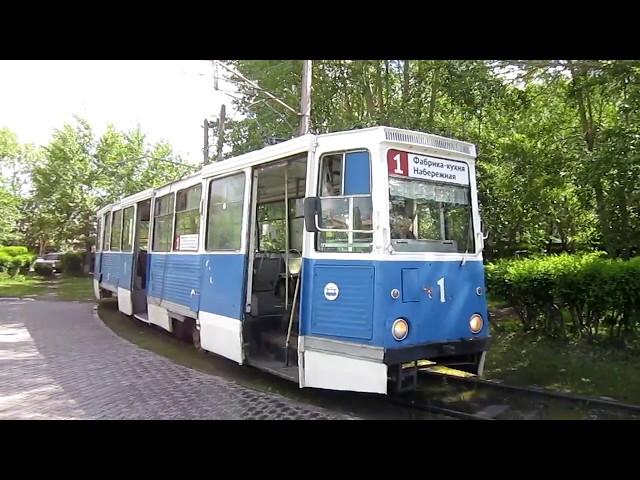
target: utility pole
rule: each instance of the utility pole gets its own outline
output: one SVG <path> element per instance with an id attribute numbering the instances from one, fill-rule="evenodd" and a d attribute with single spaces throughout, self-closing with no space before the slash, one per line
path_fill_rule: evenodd
<path id="1" fill-rule="evenodd" d="M 303 62 L 300 109 L 300 116 L 299 135 L 304 135 L 309 133 L 310 124 L 311 102 L 311 91 L 312 69 L 312 60 L 304 60 Z"/>
<path id="2" fill-rule="evenodd" d="M 204 133 L 204 147 L 203 152 L 204 158 L 203 165 L 207 165 L 209 162 L 209 131 L 210 125 L 208 119 L 205 118 L 204 121 L 203 125 Z"/>
<path id="3" fill-rule="evenodd" d="M 224 133 L 225 125 L 225 118 L 226 109 L 225 104 L 222 104 L 220 114 L 218 125 L 218 132 L 217 155 L 217 161 L 223 160 Z"/>

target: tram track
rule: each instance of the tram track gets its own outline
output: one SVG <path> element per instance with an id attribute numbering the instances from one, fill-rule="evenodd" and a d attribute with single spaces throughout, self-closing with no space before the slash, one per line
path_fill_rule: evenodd
<path id="1" fill-rule="evenodd" d="M 418 410 L 434 414 L 461 420 L 493 420 L 495 419 L 472 413 L 465 412 L 461 410 L 453 409 L 435 405 L 429 402 L 420 402 L 413 398 L 392 397 L 391 403 L 398 406 L 411 409 Z"/>
<path id="2" fill-rule="evenodd" d="M 542 398 L 551 398 L 578 403 L 582 403 L 599 407 L 608 408 L 634 413 L 640 416 L 640 405 L 629 404 L 610 399 L 591 397 L 555 391 L 539 387 L 530 386 L 528 387 L 505 384 L 501 382 L 493 380 L 489 380 L 476 377 L 462 377 L 440 373 L 434 373 L 421 371 L 422 375 L 432 376 L 436 378 L 440 377 L 455 382 L 462 384 L 506 391 L 515 392 Z"/>
<path id="3" fill-rule="evenodd" d="M 640 419 L 640 406 L 605 398 L 591 397 L 549 390 L 539 387 L 527 387 L 505 384 L 498 381 L 482 379 L 474 376 L 462 376 L 420 369 L 419 389 L 409 395 L 393 398 L 395 404 L 452 418 L 468 420 L 515 419 L 525 420 L 530 419 Z"/>

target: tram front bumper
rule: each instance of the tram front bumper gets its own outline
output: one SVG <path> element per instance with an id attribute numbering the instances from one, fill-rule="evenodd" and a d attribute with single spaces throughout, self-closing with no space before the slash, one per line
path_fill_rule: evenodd
<path id="1" fill-rule="evenodd" d="M 475 354 L 488 350 L 491 337 L 486 337 L 463 339 L 458 341 L 442 342 L 386 349 L 384 355 L 384 363 L 388 365 L 396 365 L 402 363 L 426 359 L 430 360 L 434 359 Z"/>

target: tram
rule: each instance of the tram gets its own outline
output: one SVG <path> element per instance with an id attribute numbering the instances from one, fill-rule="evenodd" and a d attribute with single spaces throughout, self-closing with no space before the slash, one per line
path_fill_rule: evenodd
<path id="1" fill-rule="evenodd" d="M 476 148 L 473 144 L 429 134 L 386 127 L 378 127 L 317 135 L 308 134 L 204 167 L 195 174 L 165 186 L 136 193 L 98 211 L 99 227 L 93 283 L 96 298 L 116 297 L 119 311 L 193 342 L 198 348 L 297 382 L 299 386 L 386 394 L 415 389 L 419 360 L 428 360 L 481 375 L 490 337 L 482 255 L 484 238 L 479 214 L 475 175 Z"/>

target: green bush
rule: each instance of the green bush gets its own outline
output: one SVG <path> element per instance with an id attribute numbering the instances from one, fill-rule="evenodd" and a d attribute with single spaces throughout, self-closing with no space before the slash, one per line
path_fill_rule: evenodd
<path id="1" fill-rule="evenodd" d="M 8 271 L 10 266 L 11 260 L 11 256 L 4 252 L 5 251 L 0 251 L 0 272 L 4 272 Z"/>
<path id="2" fill-rule="evenodd" d="M 487 279 L 488 291 L 496 298 L 507 301 L 517 312 L 525 329 L 539 329 L 551 335 L 567 335 L 584 336 L 592 340 L 605 333 L 610 339 L 623 340 L 634 333 L 640 321 L 640 256 L 627 261 L 603 259 L 601 253 L 590 254 L 572 255 L 566 254 L 520 260 L 502 260 L 487 266 Z"/>
<path id="3" fill-rule="evenodd" d="M 28 254 L 28 248 L 24 246 L 6 246 L 4 247 L 0 247 L 0 253 L 2 253 L 3 252 L 12 257 Z"/>
<path id="4" fill-rule="evenodd" d="M 27 247 L 19 246 L 14 246 L 10 247 L 0 247 L 0 272 L 6 272 L 11 275 L 15 275 L 19 273 L 27 274 L 31 265 L 35 259 L 35 255 L 28 253 Z"/>
<path id="5" fill-rule="evenodd" d="M 52 277 L 54 272 L 53 273 L 53 268 L 51 265 L 42 263 L 37 263 L 34 265 L 34 269 L 37 274 L 44 277 Z"/>
<path id="6" fill-rule="evenodd" d="M 69 252 L 64 254 L 62 258 L 62 262 L 63 270 L 65 274 L 77 276 L 82 275 L 83 259 L 83 253 Z"/>

